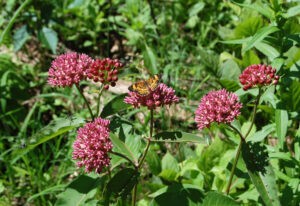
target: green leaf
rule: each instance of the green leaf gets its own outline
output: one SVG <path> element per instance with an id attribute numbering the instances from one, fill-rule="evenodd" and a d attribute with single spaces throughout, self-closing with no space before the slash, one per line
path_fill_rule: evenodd
<path id="1" fill-rule="evenodd" d="M 16 150 L 13 153 L 14 159 L 13 157 L 12 164 L 13 164 L 20 158 L 39 145 L 44 143 L 52 139 L 70 131 L 76 128 L 83 123 L 85 123 L 83 119 L 79 117 L 72 117 L 68 118 L 61 118 L 54 120 L 48 125 L 32 136 L 31 138 L 38 139 L 36 143 L 28 144 L 25 148 Z"/>
<path id="2" fill-rule="evenodd" d="M 278 110 L 278 108 L 275 112 L 275 116 L 276 130 L 277 135 L 279 139 L 279 142 L 282 148 L 283 144 L 284 145 L 286 133 L 287 133 L 288 123 L 288 114 L 286 110 Z"/>
<path id="3" fill-rule="evenodd" d="M 107 187 L 107 191 L 109 195 L 112 193 L 119 195 L 125 196 L 130 193 L 130 192 L 134 186 L 135 185 L 136 185 L 138 181 L 139 173 L 135 170 L 131 168 L 127 168 L 123 169 L 114 175 L 112 179 L 108 182 Z"/>
<path id="4" fill-rule="evenodd" d="M 293 111 L 300 111 L 300 82 L 296 81 L 298 80 L 293 80 L 293 81 L 289 87 L 287 87 L 287 91 L 281 94 L 282 95 L 282 99 L 281 103 L 283 108 L 288 108 L 292 110 Z"/>
<path id="5" fill-rule="evenodd" d="M 272 25 L 261 28 L 248 42 L 247 42 L 245 46 L 242 50 L 242 53 L 244 53 L 255 46 L 256 46 L 257 43 L 260 42 L 266 37 L 270 34 L 280 30 L 275 26 L 270 26 Z"/>
<path id="6" fill-rule="evenodd" d="M 233 199 L 228 196 L 226 196 L 220 193 L 211 191 L 212 192 L 208 192 L 208 193 L 204 199 L 202 205 L 200 206 L 238 206 L 241 204 L 239 204 L 233 200 Z"/>
<path id="7" fill-rule="evenodd" d="M 221 43 L 226 44 L 243 44 L 247 42 L 250 42 L 248 41 L 252 38 L 250 37 L 246 37 L 248 38 L 238 39 L 228 40 L 224 41 L 220 41 Z"/>
<path id="8" fill-rule="evenodd" d="M 268 57 L 271 61 L 278 57 L 280 54 L 276 49 L 268 44 L 267 44 L 262 41 L 261 42 L 257 42 L 255 45 L 255 48 L 262 53 Z"/>
<path id="9" fill-rule="evenodd" d="M 253 50 L 248 50 L 250 51 L 245 52 L 243 56 L 243 63 L 244 67 L 246 67 L 253 64 L 260 64 L 261 60 L 259 58 Z"/>
<path id="10" fill-rule="evenodd" d="M 137 160 L 136 160 L 134 155 L 130 150 L 126 144 L 118 138 L 119 137 L 114 134 L 115 133 L 110 133 L 110 138 L 114 146 L 114 151 L 115 149 L 117 153 L 118 152 L 124 155 L 132 161 L 135 162 L 137 162 Z"/>
<path id="11" fill-rule="evenodd" d="M 246 134 L 248 131 L 251 125 L 251 122 L 246 122 L 242 125 L 241 132 L 244 136 L 245 134 L 246 136 Z M 247 135 L 249 136 L 253 135 L 256 131 L 256 127 L 254 124 L 253 127 L 251 129 L 250 133 Z"/>
<path id="12" fill-rule="evenodd" d="M 278 192 L 275 175 L 272 167 L 269 162 L 268 158 L 268 154 L 265 147 L 260 146 L 258 142 L 253 144 L 244 142 L 242 144 L 242 155 L 243 159 L 246 164 L 247 170 L 252 182 L 256 188 L 259 193 L 265 204 L 265 205 L 280 206 Z"/>
<path id="13" fill-rule="evenodd" d="M 115 97 L 105 105 L 102 111 L 100 116 L 103 118 L 104 118 L 111 115 L 115 114 L 126 109 L 130 107 L 130 104 L 126 104 L 124 101 L 124 99 L 127 94 L 122 94 Z"/>
<path id="14" fill-rule="evenodd" d="M 292 7 L 287 10 L 286 14 L 282 15 L 286 18 L 289 18 L 300 14 L 300 5 L 295 5 L 297 6 Z"/>
<path id="15" fill-rule="evenodd" d="M 248 8 L 252 10 L 256 11 L 263 15 L 269 19 L 274 19 L 274 13 L 273 11 L 268 5 L 260 3 L 261 2 L 257 2 L 249 4 L 245 4 L 239 3 L 235 1 L 233 1 L 234 3 L 243 7 Z"/>
<path id="16" fill-rule="evenodd" d="M 200 188 L 193 186 L 195 185 L 186 184 L 174 183 L 166 187 L 164 187 L 149 195 L 149 197 L 155 198 L 155 205 L 168 206 L 193 206 L 200 205 L 204 196 L 202 192 L 198 189 Z"/>
<path id="17" fill-rule="evenodd" d="M 157 65 L 157 61 L 156 56 L 153 50 L 147 45 L 145 45 L 145 50 L 144 48 L 143 54 L 144 62 L 146 69 L 149 69 L 151 74 L 153 75 L 158 73 Z"/>
<path id="18" fill-rule="evenodd" d="M 146 161 L 148 164 L 151 171 L 154 175 L 158 175 L 161 171 L 162 170 L 161 165 L 161 160 L 157 153 L 156 152 L 155 150 L 154 152 L 152 148 L 151 150 L 151 146 L 146 156 Z"/>
<path id="19" fill-rule="evenodd" d="M 155 140 L 153 141 L 174 142 L 191 142 L 203 144 L 206 144 L 206 140 L 202 137 L 200 137 L 194 134 L 177 131 L 172 132 L 164 131 L 166 132 L 162 132 L 155 135 L 154 138 Z"/>
<path id="20" fill-rule="evenodd" d="M 219 81 L 222 87 L 225 88 L 226 88 L 226 90 L 233 92 L 237 91 L 240 87 L 240 86 L 236 80 L 222 79 L 219 80 Z"/>
<path id="21" fill-rule="evenodd" d="M 101 182 L 101 178 L 97 178 L 85 175 L 81 175 L 70 184 L 65 191 L 59 194 L 56 201 L 55 206 L 79 206 L 79 205 L 83 206 L 88 199 L 93 197 L 96 193 L 97 187 L 100 183 Z"/>
<path id="22" fill-rule="evenodd" d="M 27 25 L 25 25 L 17 29 L 15 33 L 14 32 L 13 41 L 14 47 L 14 51 L 19 51 L 17 50 L 21 49 L 24 44 L 28 39 L 29 38 L 29 34 L 27 30 Z"/>
<path id="23" fill-rule="evenodd" d="M 167 152 L 162 159 L 162 170 L 168 170 L 166 169 L 172 170 L 176 172 L 179 172 L 179 168 L 177 160 L 168 152 Z"/>
<path id="24" fill-rule="evenodd" d="M 199 2 L 195 4 L 189 9 L 189 15 L 190 17 L 196 15 L 201 11 L 202 11 L 205 6 L 205 3 L 203 2 Z"/>
<path id="25" fill-rule="evenodd" d="M 265 126 L 261 129 L 262 130 L 256 132 L 252 135 L 248 135 L 250 136 L 246 139 L 253 142 L 260 142 L 265 139 L 265 137 L 271 133 L 275 130 L 275 126 L 274 124 L 270 124 Z"/>
<path id="26" fill-rule="evenodd" d="M 57 33 L 53 30 L 49 28 L 45 27 L 43 27 L 39 34 L 40 38 L 40 39 L 45 46 L 51 50 L 53 54 L 56 54 L 56 50 L 58 42 L 58 38 Z"/>
<path id="27" fill-rule="evenodd" d="M 221 75 L 221 79 L 233 80 L 238 81 L 238 78 L 241 72 L 241 71 L 237 63 L 232 59 L 227 59 L 221 66 L 220 71 Z"/>
<path id="28" fill-rule="evenodd" d="M 169 169 L 164 169 L 166 170 L 162 170 L 159 174 L 158 176 L 164 180 L 165 181 L 171 182 L 175 182 L 178 176 L 178 173 L 173 170 Z"/>

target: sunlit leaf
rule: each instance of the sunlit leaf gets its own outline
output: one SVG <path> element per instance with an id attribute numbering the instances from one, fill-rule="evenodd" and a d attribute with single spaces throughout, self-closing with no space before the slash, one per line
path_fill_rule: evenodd
<path id="1" fill-rule="evenodd" d="M 277 110 L 276 109 L 275 114 L 276 132 L 279 139 L 279 142 L 281 146 L 283 146 L 285 141 L 285 137 L 287 132 L 288 126 L 288 114 L 286 110 Z"/>
<path id="2" fill-rule="evenodd" d="M 216 192 L 209 192 L 204 199 L 202 204 L 201 206 L 233 206 L 237 206 L 241 205 L 239 204 L 233 200 L 233 199 L 228 196 L 226 196 L 220 193 Z"/>
<path id="3" fill-rule="evenodd" d="M 22 48 L 22 47 L 28 39 L 29 38 L 29 34 L 27 30 L 27 26 L 25 25 L 16 30 L 16 32 L 15 32 L 13 37 L 14 51 L 17 51 Z"/>
<path id="4" fill-rule="evenodd" d="M 85 175 L 82 175 L 69 184 L 65 191 L 59 194 L 56 201 L 55 206 L 74 206 L 85 205 L 85 201 L 94 196 L 96 192 L 97 188 L 101 181 L 101 178 L 93 177 Z"/>
<path id="5" fill-rule="evenodd" d="M 39 34 L 40 38 L 40 39 L 47 48 L 51 49 L 52 53 L 55 55 L 58 42 L 58 38 L 57 33 L 53 30 L 49 28 L 45 27 L 43 27 Z"/>
<path id="6" fill-rule="evenodd" d="M 242 53 L 244 53 L 255 46 L 258 42 L 260 42 L 266 37 L 270 34 L 275 32 L 279 30 L 276 26 L 268 26 L 261 28 L 246 44 L 242 51 Z"/>

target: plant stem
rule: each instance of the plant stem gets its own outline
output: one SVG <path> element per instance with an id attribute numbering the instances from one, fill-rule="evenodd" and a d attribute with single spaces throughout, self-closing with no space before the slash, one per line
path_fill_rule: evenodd
<path id="1" fill-rule="evenodd" d="M 136 168 L 138 168 L 137 164 L 131 160 L 126 156 L 120 153 L 112 151 L 110 151 L 110 153 L 121 157 L 125 159 L 129 162 Z"/>
<path id="2" fill-rule="evenodd" d="M 153 109 L 151 109 L 150 112 L 150 137 L 147 138 L 147 144 L 142 156 L 139 163 L 138 164 L 136 168 L 138 171 L 141 168 L 145 159 L 147 154 L 150 147 L 151 141 L 151 139 L 153 135 L 154 120 L 153 115 Z M 136 202 L 137 186 L 137 184 L 136 184 L 133 189 L 132 194 L 132 206 L 135 206 Z"/>
<path id="3" fill-rule="evenodd" d="M 244 139 L 248 138 L 247 137 L 250 133 L 254 124 L 257 111 L 257 109 L 260 99 L 262 92 L 261 88 L 259 88 L 259 92 L 254 106 L 253 112 L 253 116 L 251 122 L 251 124 L 246 134 L 245 133 Z"/>
<path id="4" fill-rule="evenodd" d="M 228 184 L 226 190 L 226 195 L 230 194 L 229 193 L 233 178 L 235 169 L 237 165 L 238 160 L 241 152 L 242 146 L 242 145 L 245 140 L 244 138 L 240 138 L 240 141 L 239 146 L 237 150 L 236 156 L 232 167 L 231 170 L 231 172 Z"/>
<path id="5" fill-rule="evenodd" d="M 132 192 L 132 206 L 135 206 L 136 204 L 137 189 L 137 184 L 135 184 Z"/>
<path id="6" fill-rule="evenodd" d="M 251 124 L 245 136 L 243 136 L 241 132 L 234 127 L 230 125 L 228 126 L 232 129 L 236 132 L 237 132 L 240 137 L 240 141 L 239 145 L 234 162 L 232 167 L 230 176 L 227 188 L 226 189 L 226 194 L 228 195 L 229 193 L 233 178 L 235 169 L 237 165 L 238 160 L 241 152 L 243 142 L 244 144 L 246 138 L 250 133 L 254 124 L 257 111 L 257 109 L 260 99 L 262 92 L 261 88 L 259 88 L 259 93 L 256 100 L 253 111 L 253 116 L 251 122 Z"/>
<path id="7" fill-rule="evenodd" d="M 76 88 L 77 88 L 80 94 L 84 100 L 87 106 L 89 111 L 92 118 L 92 120 L 94 120 L 94 116 L 91 109 L 89 104 L 86 98 L 83 94 L 83 93 L 80 88 L 78 84 L 76 84 Z"/>
<path id="8" fill-rule="evenodd" d="M 150 112 L 150 136 L 151 137 L 147 138 L 147 143 L 146 148 L 140 161 L 138 165 L 139 170 L 140 169 L 144 161 L 148 151 L 150 147 L 152 135 L 153 135 L 153 128 L 154 124 L 153 115 L 153 109 L 151 109 Z"/>
<path id="9" fill-rule="evenodd" d="M 99 94 L 98 95 L 97 108 L 97 112 L 96 113 L 97 117 L 101 114 L 99 113 L 100 111 L 100 98 L 101 98 L 104 86 L 103 83 L 100 88 Z"/>

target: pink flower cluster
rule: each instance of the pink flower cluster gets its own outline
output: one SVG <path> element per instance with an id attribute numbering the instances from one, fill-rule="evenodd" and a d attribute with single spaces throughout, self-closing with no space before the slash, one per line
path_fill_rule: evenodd
<path id="1" fill-rule="evenodd" d="M 110 122 L 111 121 L 99 118 L 97 118 L 92 122 L 88 123 L 83 126 L 85 127 L 80 128 L 77 133 L 77 137 L 73 145 L 73 159 L 78 160 L 77 165 L 79 167 L 85 167 L 85 171 L 88 172 L 95 170 L 96 173 L 100 173 L 103 167 L 110 165 L 110 159 L 108 154 L 112 149 L 112 144 L 109 138 L 109 127 Z"/>
<path id="2" fill-rule="evenodd" d="M 161 106 L 165 105 L 169 105 L 173 103 L 177 103 L 180 99 L 175 95 L 175 91 L 171 88 L 162 83 L 160 83 L 157 88 L 148 95 L 146 96 L 139 95 L 138 93 L 134 92 L 130 92 L 129 91 L 128 96 L 125 97 L 124 101 L 125 103 L 133 105 L 135 108 L 139 108 L 141 106 L 145 106 L 149 108 L 147 109 L 154 109 Z"/>
<path id="3" fill-rule="evenodd" d="M 94 61 L 91 65 L 87 74 L 88 78 L 91 79 L 96 82 L 100 82 L 105 85 L 104 88 L 104 89 L 108 89 L 109 87 L 109 83 L 113 88 L 116 84 L 117 79 L 118 81 L 118 77 L 117 75 L 119 71 L 118 71 L 122 66 L 122 64 L 116 59 L 113 60 L 108 58 L 106 58 L 102 60 L 98 59 Z"/>
<path id="4" fill-rule="evenodd" d="M 114 60 L 107 58 L 100 60 L 101 59 L 94 60 L 86 54 L 79 54 L 75 52 L 71 52 L 59 56 L 53 61 L 48 73 L 48 83 L 52 86 L 70 87 L 74 84 L 78 84 L 82 80 L 84 80 L 88 78 L 94 80 L 95 82 L 99 81 L 105 85 L 104 88 L 108 90 L 109 84 L 115 86 L 117 79 L 118 70 L 123 66 L 118 60 Z"/>
<path id="5" fill-rule="evenodd" d="M 59 56 L 53 61 L 48 73 L 48 83 L 53 86 L 59 86 L 64 87 L 79 83 L 81 80 L 85 78 L 86 72 L 90 65 L 93 61 L 90 57 L 84 54 L 80 54 L 73 52 L 71 53 L 67 53 Z"/>
<path id="6" fill-rule="evenodd" d="M 259 87 L 269 85 L 273 83 L 273 84 L 277 84 L 279 79 L 279 75 L 275 75 L 276 71 L 276 69 L 269 66 L 257 64 L 258 65 L 252 65 L 246 68 L 240 76 L 239 78 L 240 82 L 243 86 L 243 90 L 247 90 L 253 87 L 257 86 Z"/>
<path id="7" fill-rule="evenodd" d="M 216 91 L 212 91 L 210 92 L 202 98 L 200 103 L 195 113 L 195 120 L 197 124 L 199 130 L 210 127 L 210 124 L 214 122 L 221 123 L 229 123 L 233 121 L 240 113 L 240 109 L 242 108 L 242 104 L 240 103 L 236 94 L 229 92 L 224 89 Z"/>

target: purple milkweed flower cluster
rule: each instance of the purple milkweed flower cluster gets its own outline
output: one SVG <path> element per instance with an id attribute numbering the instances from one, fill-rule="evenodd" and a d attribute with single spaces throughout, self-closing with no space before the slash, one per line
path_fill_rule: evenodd
<path id="1" fill-rule="evenodd" d="M 118 79 L 117 74 L 122 65 L 118 60 L 113 60 L 108 58 L 95 60 L 85 54 L 79 54 L 75 52 L 71 52 L 65 54 L 59 55 L 52 63 L 48 73 L 48 82 L 51 86 L 68 87 L 72 86 L 74 84 L 78 84 L 79 82 L 88 78 L 94 80 L 95 82 L 99 81 L 105 85 L 104 88 L 108 90 L 109 84 L 114 87 Z"/>
<path id="2" fill-rule="evenodd" d="M 111 141 L 109 137 L 109 125 L 111 121 L 99 118 L 96 118 L 93 122 L 87 123 L 83 127 L 78 130 L 76 139 L 73 145 L 73 159 L 77 160 L 77 167 L 85 167 L 85 172 L 90 172 L 94 170 L 96 173 L 100 173 L 102 170 L 102 168 L 108 166 L 110 163 L 110 159 L 107 153 L 112 150 L 113 146 Z"/>
<path id="3" fill-rule="evenodd" d="M 229 123 L 233 121 L 240 113 L 240 109 L 242 108 L 242 104 L 240 103 L 236 94 L 229 92 L 224 89 L 216 91 L 212 91 L 210 92 L 202 98 L 200 103 L 195 113 L 195 121 L 199 130 L 210 127 L 211 123 L 215 122 L 220 123 Z"/>
<path id="4" fill-rule="evenodd" d="M 68 53 L 58 56 L 52 63 L 48 73 L 48 83 L 52 86 L 56 86 L 63 87 L 72 86 L 73 84 L 77 84 L 82 80 L 86 78 L 86 72 L 93 60 L 92 58 L 85 54 L 80 54 L 73 52 L 69 53 Z"/>
<path id="5" fill-rule="evenodd" d="M 125 97 L 124 102 L 132 105 L 136 108 L 140 108 L 138 107 L 145 106 L 149 108 L 147 109 L 154 109 L 161 106 L 166 105 L 172 105 L 170 104 L 179 102 L 179 98 L 175 95 L 175 90 L 162 83 L 160 83 L 156 89 L 145 96 L 140 95 L 136 92 L 130 92 L 129 91 L 128 96 Z"/>

